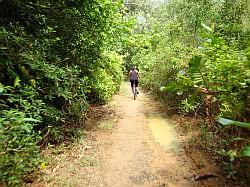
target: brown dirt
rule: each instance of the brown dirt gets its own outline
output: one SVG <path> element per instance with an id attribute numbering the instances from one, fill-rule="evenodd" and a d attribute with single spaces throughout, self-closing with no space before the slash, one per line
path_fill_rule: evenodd
<path id="1" fill-rule="evenodd" d="M 86 138 L 76 143 L 72 147 L 64 148 L 55 154 L 50 154 L 50 163 L 43 171 L 43 177 L 37 182 L 30 185 L 33 186 L 232 186 L 220 174 L 220 170 L 213 161 L 207 159 L 203 153 L 194 148 L 193 150 L 188 152 L 183 148 L 187 143 L 197 132 L 193 131 L 189 132 L 189 125 L 197 122 L 190 118 L 187 124 L 187 118 L 176 115 L 167 116 L 178 129 L 183 124 L 188 131 L 178 131 L 177 136 L 181 148 L 177 151 L 167 150 L 157 142 L 149 127 L 148 115 L 159 111 L 159 105 L 143 93 L 139 94 L 137 100 L 133 100 L 128 83 L 125 83 L 121 88 L 120 93 L 114 96 L 110 103 L 102 109 L 97 110 L 100 115 L 93 115 L 87 125 L 89 129 L 86 133 Z M 103 115 L 105 117 L 100 120 Z"/>

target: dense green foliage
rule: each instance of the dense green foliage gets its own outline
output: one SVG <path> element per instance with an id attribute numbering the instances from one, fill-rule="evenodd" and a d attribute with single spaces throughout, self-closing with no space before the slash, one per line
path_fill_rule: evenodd
<path id="1" fill-rule="evenodd" d="M 45 146 L 49 143 L 58 143 L 68 137 L 75 137 L 75 131 L 67 128 L 71 125 L 77 127 L 84 123 L 89 102 L 106 103 L 118 89 L 123 75 L 123 58 L 118 52 L 123 41 L 133 23 L 128 19 L 124 20 L 122 12 L 122 1 L 102 0 L 61 0 L 57 1 L 49 0 L 1 0 L 0 5 L 0 48 L 1 52 L 0 77 L 0 181 L 10 183 L 19 183 L 23 174 L 39 168 L 40 158 L 38 145 Z"/>
<path id="2" fill-rule="evenodd" d="M 19 184 L 23 175 L 38 169 L 42 161 L 39 152 L 40 148 L 52 143 L 58 143 L 70 137 L 75 137 L 78 131 L 73 129 L 84 123 L 89 102 L 106 103 L 118 89 L 124 73 L 123 68 L 128 68 L 133 64 L 137 65 L 142 76 L 141 82 L 143 87 L 187 113 L 203 116 L 207 126 L 216 123 L 216 117 L 228 118 L 237 124 L 248 121 L 250 105 L 249 101 L 250 67 L 249 29 L 248 4 L 247 0 L 161 0 L 157 1 L 149 0 L 83 0 L 0 0 L 0 58 L 0 181 L 9 184 Z M 243 151 L 246 157 L 249 153 L 249 147 L 244 142 L 232 150 L 227 150 L 228 142 L 223 148 L 223 154 L 233 160 L 237 157 L 237 153 Z M 239 137 L 232 137 L 225 131 L 227 139 L 234 139 Z"/>
<path id="3" fill-rule="evenodd" d="M 221 116 L 235 119 L 244 119 L 247 115 L 247 94 L 249 82 L 249 48 L 247 48 L 248 37 L 250 32 L 247 28 L 247 1 L 227 1 L 219 3 L 212 1 L 201 1 L 178 0 L 174 1 L 170 1 L 155 9 L 150 18 L 150 24 L 153 29 L 143 32 L 148 42 L 141 46 L 140 51 L 133 58 L 140 67 L 143 72 L 145 78 L 143 83 L 145 88 L 166 91 L 161 93 L 174 94 L 174 98 L 182 98 L 178 102 L 187 99 L 183 104 L 183 109 L 189 112 L 197 112 L 197 110 L 202 110 L 202 106 L 206 102 L 202 102 L 207 95 L 213 95 L 211 103 L 216 103 L 219 108 L 219 112 Z M 188 104 L 194 106 L 190 108 Z"/>
<path id="4" fill-rule="evenodd" d="M 143 78 L 141 81 L 143 87 L 164 100 L 183 111 L 183 112 L 203 116 L 204 122 L 208 129 L 214 129 L 218 133 L 224 134 L 226 144 L 219 144 L 219 149 L 227 150 L 226 153 L 235 153 L 233 157 L 241 159 L 240 153 L 250 142 L 242 139 L 237 144 L 231 139 L 238 139 L 236 133 L 221 128 L 216 121 L 217 117 L 221 117 L 245 122 L 249 121 L 250 107 L 250 97 L 249 92 L 250 78 L 250 51 L 249 44 L 250 38 L 249 17 L 249 2 L 246 0 L 239 0 L 235 1 L 231 0 L 178 0 L 160 1 L 154 5 L 149 1 L 144 2 L 140 4 L 135 0 L 128 1 L 136 4 L 140 7 L 131 6 L 138 11 L 132 11 L 138 16 L 138 25 L 133 37 L 135 41 L 131 46 L 130 61 L 138 66 Z M 249 136 L 249 132 L 241 133 L 245 138 Z M 224 154 L 225 157 L 231 158 L 233 154 Z M 231 174 L 233 169 L 230 165 Z M 214 151 L 218 151 L 215 146 Z M 234 131 L 240 131 L 235 128 Z"/>

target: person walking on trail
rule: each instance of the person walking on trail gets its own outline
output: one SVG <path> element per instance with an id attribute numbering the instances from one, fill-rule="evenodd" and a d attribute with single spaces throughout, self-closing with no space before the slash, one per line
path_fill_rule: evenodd
<path id="1" fill-rule="evenodd" d="M 128 75 L 131 85 L 132 93 L 134 93 L 133 87 L 135 84 L 135 90 L 137 93 L 138 94 L 139 94 L 138 89 L 138 81 L 140 78 L 139 72 L 136 70 L 136 66 L 133 66 L 129 73 L 129 77 Z"/>

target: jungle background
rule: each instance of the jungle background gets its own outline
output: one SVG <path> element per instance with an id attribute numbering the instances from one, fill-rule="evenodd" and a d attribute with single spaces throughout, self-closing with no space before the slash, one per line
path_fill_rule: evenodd
<path id="1" fill-rule="evenodd" d="M 250 154 L 249 135 L 250 78 L 249 17 L 249 0 L 149 0 L 145 1 L 137 0 L 56 0 L 0 0 L 0 48 L 1 52 L 0 79 L 0 181 L 5 184 L 18 184 L 22 183 L 24 176 L 40 169 L 44 163 L 41 151 L 49 146 L 72 141 L 83 134 L 82 129 L 86 121 L 86 116 L 90 105 L 105 104 L 119 89 L 121 82 L 127 77 L 127 72 L 132 65 L 136 65 L 142 77 L 141 86 L 168 106 L 172 106 L 179 115 L 187 115 L 194 116 L 200 119 L 200 129 L 201 133 L 200 144 L 206 150 L 218 156 L 229 178 L 240 178 L 249 180 L 249 158 Z"/>

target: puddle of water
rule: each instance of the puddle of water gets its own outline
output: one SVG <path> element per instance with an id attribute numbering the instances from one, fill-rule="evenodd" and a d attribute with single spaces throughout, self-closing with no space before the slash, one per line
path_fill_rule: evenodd
<path id="1" fill-rule="evenodd" d="M 166 151 L 170 151 L 168 150 L 174 151 L 178 151 L 180 146 L 177 138 L 177 133 L 174 127 L 167 119 L 163 118 L 160 114 L 156 113 L 153 113 L 148 116 L 149 126 L 152 132 L 152 133 L 156 140 L 158 142 L 163 146 Z"/>

